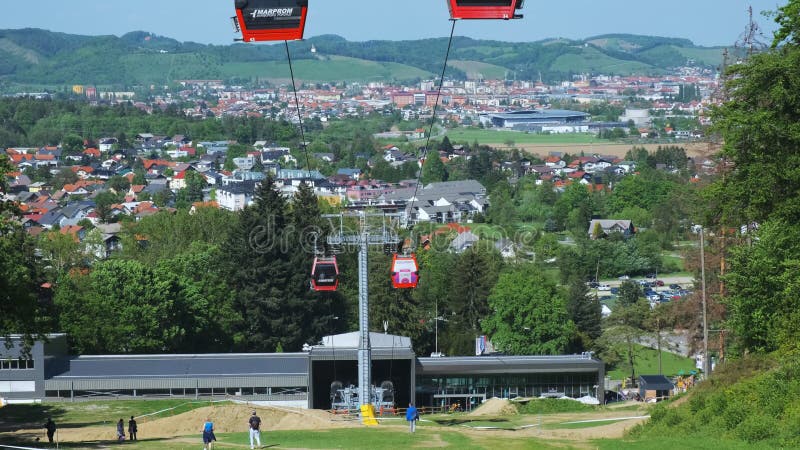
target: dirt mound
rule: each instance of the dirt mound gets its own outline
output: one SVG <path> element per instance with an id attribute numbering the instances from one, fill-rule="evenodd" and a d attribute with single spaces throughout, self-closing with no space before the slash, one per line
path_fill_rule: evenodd
<path id="1" fill-rule="evenodd" d="M 513 404 L 507 399 L 491 398 L 484 402 L 476 409 L 468 414 L 470 416 L 499 416 L 516 414 L 517 410 Z"/>
<path id="2" fill-rule="evenodd" d="M 244 432 L 248 430 L 248 421 L 254 409 L 262 420 L 262 430 L 267 432 L 271 430 L 318 430 L 359 425 L 356 423 L 334 421 L 330 414 L 324 411 L 282 407 L 267 407 L 233 404 L 223 404 L 216 406 L 203 407 L 188 412 L 170 417 L 148 420 L 144 418 L 138 421 L 138 435 L 140 439 L 157 438 L 170 438 L 189 435 L 200 436 L 203 425 L 207 417 L 214 423 L 215 431 L 219 433 Z M 115 423 L 105 426 L 96 426 L 76 428 L 60 428 L 59 437 L 62 442 L 78 442 L 115 440 L 116 432 Z M 21 430 L 18 434 L 22 436 L 32 430 Z"/>

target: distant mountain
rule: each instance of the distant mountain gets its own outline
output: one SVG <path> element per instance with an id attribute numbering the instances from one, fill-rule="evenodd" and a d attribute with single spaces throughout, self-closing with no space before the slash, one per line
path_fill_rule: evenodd
<path id="1" fill-rule="evenodd" d="M 145 32 L 133 32 L 120 36 L 80 36 L 35 29 L 0 30 L 0 82 L 30 85 L 66 85 L 133 86 L 162 85 L 183 79 L 220 79 L 244 83 L 257 78 L 281 82 L 290 78 L 284 45 L 250 44 L 240 43 L 222 46 L 183 42 Z M 502 78 L 560 80 L 579 73 L 632 74 L 659 74 L 672 67 L 688 64 L 713 67 L 721 63 L 722 48 L 698 47 L 686 39 L 613 34 L 593 37 L 583 40 L 551 39 L 528 43 L 477 40 L 466 37 L 454 37 L 447 74 L 454 78 Z M 336 35 L 324 35 L 289 44 L 296 78 L 307 81 L 378 81 L 409 80 L 431 77 L 440 72 L 447 46 L 447 38 L 406 41 L 378 41 L 352 42 Z"/>

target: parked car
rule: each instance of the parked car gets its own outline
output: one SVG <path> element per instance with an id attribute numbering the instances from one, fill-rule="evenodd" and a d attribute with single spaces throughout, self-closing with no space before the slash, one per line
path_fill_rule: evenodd
<path id="1" fill-rule="evenodd" d="M 623 275 L 617 278 L 620 280 L 628 280 L 630 279 L 629 275 Z"/>
<path id="2" fill-rule="evenodd" d="M 677 290 L 681 289 L 681 286 L 677 284 L 670 284 L 669 287 L 672 290 Z"/>
<path id="3" fill-rule="evenodd" d="M 613 295 L 618 295 L 619 293 L 619 288 L 615 287 L 610 289 L 610 293 Z"/>
<path id="4" fill-rule="evenodd" d="M 661 287 L 665 285 L 666 284 L 662 281 L 664 280 L 656 280 L 655 282 L 656 286 Z"/>
<path id="5" fill-rule="evenodd" d="M 601 284 L 596 288 L 600 291 L 610 291 L 611 289 L 611 287 L 607 284 Z"/>

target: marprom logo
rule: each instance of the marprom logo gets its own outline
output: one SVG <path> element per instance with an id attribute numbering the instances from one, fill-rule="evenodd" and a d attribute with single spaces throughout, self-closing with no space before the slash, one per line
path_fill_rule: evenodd
<path id="1" fill-rule="evenodd" d="M 284 17 L 291 17 L 293 14 L 293 8 L 271 8 L 269 9 L 254 9 L 250 14 L 253 19 L 263 18 Z"/>

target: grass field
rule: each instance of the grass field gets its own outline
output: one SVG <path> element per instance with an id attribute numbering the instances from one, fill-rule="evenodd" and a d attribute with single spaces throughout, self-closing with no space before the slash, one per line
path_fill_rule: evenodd
<path id="1" fill-rule="evenodd" d="M 464 142 L 471 143 L 476 140 L 481 144 L 492 145 L 492 144 L 505 146 L 507 141 L 512 141 L 516 144 L 589 144 L 593 142 L 599 142 L 598 138 L 591 133 L 538 134 L 504 130 L 471 128 L 457 128 L 453 129 L 448 129 L 446 133 L 451 142 Z"/>
<path id="2" fill-rule="evenodd" d="M 479 78 L 490 79 L 504 79 L 508 70 L 507 68 L 491 64 L 475 61 L 451 60 L 448 64 L 465 72 L 469 79 L 475 79 Z"/>
<path id="3" fill-rule="evenodd" d="M 634 363 L 637 376 L 643 374 L 658 374 L 658 351 L 644 346 L 637 346 L 635 353 L 636 357 Z M 691 370 L 695 370 L 695 362 L 693 359 L 680 356 L 666 351 L 662 351 L 662 366 L 664 375 L 670 376 L 675 375 L 682 370 L 686 372 Z M 617 367 L 607 373 L 607 376 L 614 380 L 620 380 L 630 376 L 630 371 L 622 367 Z"/>

